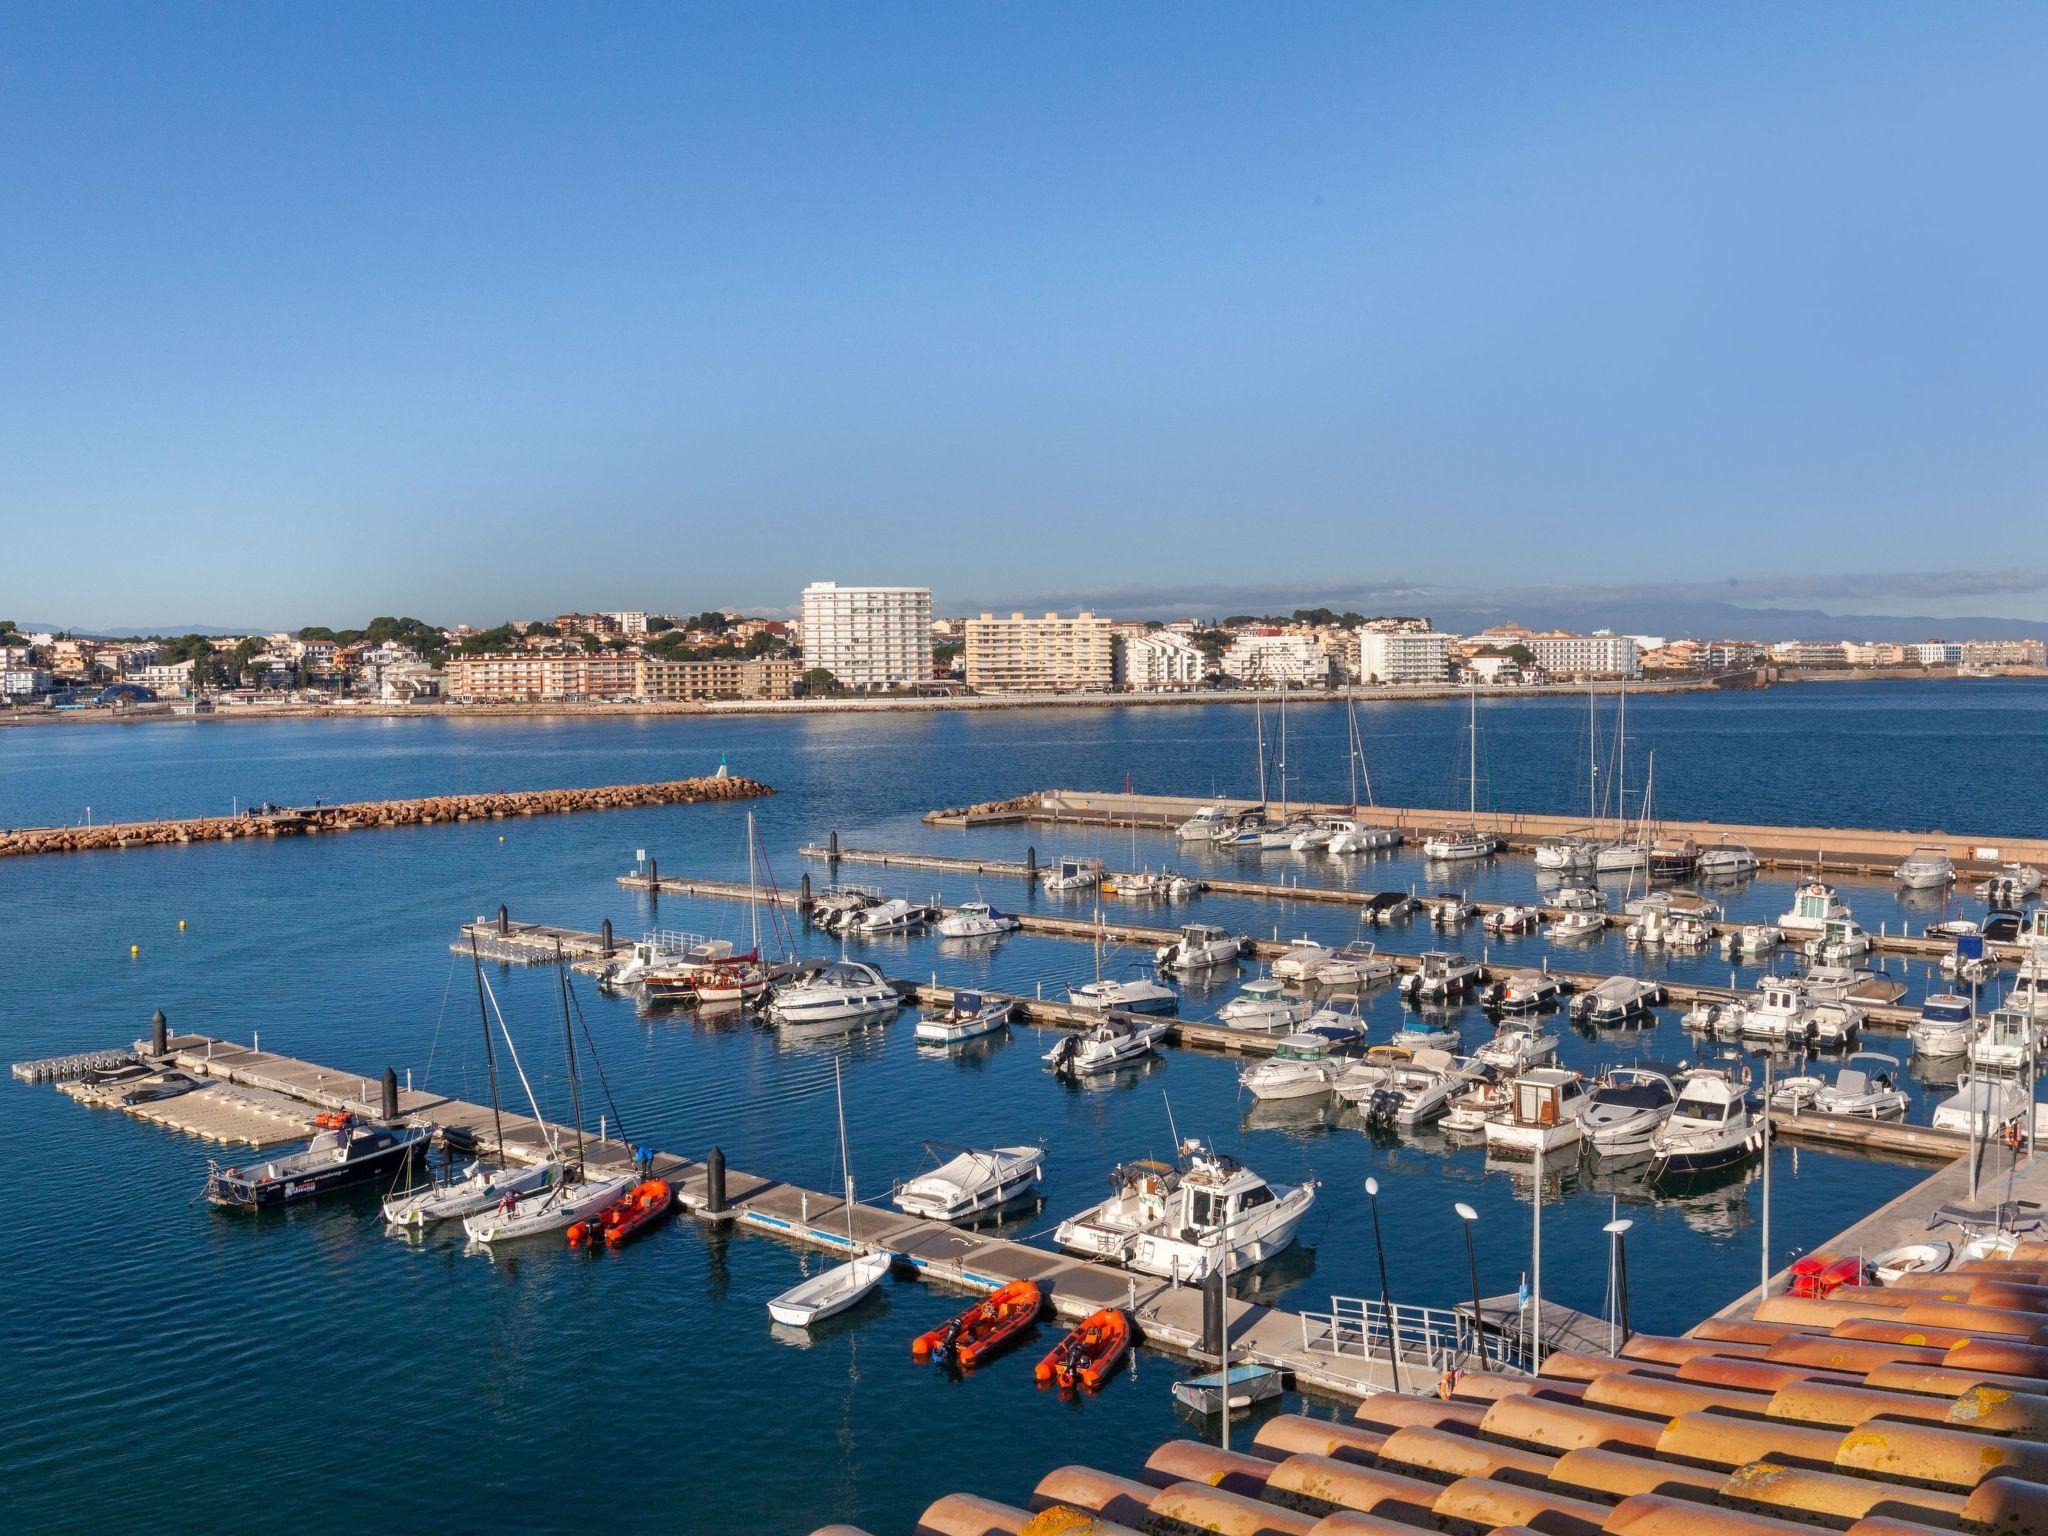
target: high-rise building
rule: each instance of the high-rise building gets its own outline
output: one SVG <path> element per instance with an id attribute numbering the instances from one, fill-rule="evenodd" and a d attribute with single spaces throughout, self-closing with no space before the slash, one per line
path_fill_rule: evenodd
<path id="1" fill-rule="evenodd" d="M 1633 637 L 1601 631 L 1586 635 L 1558 631 L 1532 635 L 1523 641 L 1538 665 L 1553 676 L 1639 676 L 1641 671 L 1639 646 Z"/>
<path id="2" fill-rule="evenodd" d="M 1449 675 L 1451 636 L 1440 631 L 1406 629 L 1368 630 L 1360 636 L 1359 678 L 1367 684 L 1415 685 L 1445 682 Z"/>
<path id="3" fill-rule="evenodd" d="M 803 665 L 806 670 L 823 668 L 843 687 L 857 692 L 916 686 L 931 679 L 931 589 L 923 587 L 844 587 L 829 581 L 807 585 L 802 594 Z"/>
<path id="4" fill-rule="evenodd" d="M 1115 681 L 1115 627 L 1112 621 L 1085 611 L 1070 619 L 1051 613 L 1037 620 L 1018 613 L 1002 620 L 988 613 L 966 621 L 963 655 L 965 681 L 970 688 L 982 692 L 1107 690 Z"/>
<path id="5" fill-rule="evenodd" d="M 1126 634 L 1116 637 L 1115 680 L 1118 686 L 1137 691 L 1156 691 L 1191 688 L 1203 682 L 1208 666 L 1206 655 L 1181 635 L 1162 630 L 1140 634 Z"/>
<path id="6" fill-rule="evenodd" d="M 1251 686 L 1323 686 L 1330 680 L 1332 669 L 1330 657 L 1313 635 L 1302 631 L 1268 630 L 1239 635 L 1226 648 L 1220 662 L 1223 673 Z"/>

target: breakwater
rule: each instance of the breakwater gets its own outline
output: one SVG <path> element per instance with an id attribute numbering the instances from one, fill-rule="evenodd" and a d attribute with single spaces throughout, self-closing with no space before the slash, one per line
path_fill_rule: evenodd
<path id="1" fill-rule="evenodd" d="M 774 793 L 768 785 L 741 776 L 711 775 L 675 781 L 580 788 L 462 794 L 251 811 L 237 815 L 0 831 L 0 857 L 173 845 L 256 837 L 300 836 L 368 828 L 385 828 L 755 798 Z"/>

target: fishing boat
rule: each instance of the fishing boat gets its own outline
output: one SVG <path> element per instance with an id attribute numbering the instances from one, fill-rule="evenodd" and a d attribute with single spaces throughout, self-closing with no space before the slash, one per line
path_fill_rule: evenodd
<path id="1" fill-rule="evenodd" d="M 1645 1064 L 1615 1066 L 1598 1077 L 1580 1117 L 1587 1141 L 1596 1153 L 1611 1155 L 1647 1148 L 1653 1135 L 1668 1120 L 1677 1101 L 1674 1069 Z"/>
<path id="2" fill-rule="evenodd" d="M 1907 1032 L 1915 1055 L 1926 1058 L 1949 1057 L 1965 1054 L 1975 1027 L 1975 1007 L 1970 999 L 1952 994 L 1934 994 L 1924 999 L 1918 1016 Z"/>
<path id="3" fill-rule="evenodd" d="M 1041 886 L 1045 891 L 1057 893 L 1092 889 L 1100 884 L 1103 872 L 1102 860 L 1093 858 L 1060 857 L 1052 869 L 1041 877 Z"/>
<path id="4" fill-rule="evenodd" d="M 1511 1081 L 1495 1069 L 1474 1059 L 1474 1069 L 1466 1074 L 1470 1080 L 1467 1085 L 1453 1092 L 1446 1104 L 1442 1124 L 1446 1131 L 1461 1134 L 1481 1133 L 1489 1120 L 1507 1111 L 1510 1105 Z"/>
<path id="5" fill-rule="evenodd" d="M 1810 959 L 1831 964 L 1840 964 L 1866 956 L 1872 948 L 1871 936 L 1850 918 L 1827 919 L 1820 931 L 1802 944 L 1802 952 Z"/>
<path id="6" fill-rule="evenodd" d="M 1080 1032 L 1062 1036 L 1043 1057 L 1055 1075 L 1071 1077 L 1090 1076 L 1114 1070 L 1151 1053 L 1172 1027 L 1166 1023 L 1111 1017 Z"/>
<path id="7" fill-rule="evenodd" d="M 1054 1234 L 1057 1244 L 1068 1251 L 1178 1281 L 1199 1281 L 1226 1261 L 1232 1272 L 1276 1255 L 1290 1245 L 1315 1198 L 1316 1184 L 1312 1180 L 1293 1186 L 1270 1183 L 1229 1156 L 1213 1153 L 1192 1137 L 1180 1145 L 1180 1169 L 1149 1161 L 1120 1166 L 1112 1176 L 1110 1198 L 1060 1223 Z"/>
<path id="8" fill-rule="evenodd" d="M 1503 1019 L 1494 1037 L 1477 1048 L 1473 1054 L 1475 1060 L 1510 1076 L 1519 1075 L 1554 1059 L 1558 1048 L 1558 1037 L 1545 1029 L 1541 1023 L 1524 1019 Z"/>
<path id="9" fill-rule="evenodd" d="M 673 1202 L 673 1189 L 664 1179 L 647 1179 L 634 1186 L 595 1217 L 571 1224 L 565 1231 L 569 1247 L 617 1247 L 650 1229 L 670 1212 Z"/>
<path id="10" fill-rule="evenodd" d="M 1550 937 L 1554 940 L 1572 940 L 1591 937 L 1604 933 L 1608 922 L 1605 915 L 1598 911 L 1576 910 L 1562 913 L 1550 924 Z"/>
<path id="11" fill-rule="evenodd" d="M 1823 1113 L 1881 1119 L 1902 1118 L 1908 1107 L 1908 1096 L 1898 1085 L 1901 1067 L 1897 1058 L 1877 1052 L 1858 1052 L 1847 1059 L 1833 1083 L 1824 1085 L 1814 1096 L 1813 1107 Z"/>
<path id="12" fill-rule="evenodd" d="M 1944 888 L 1955 880 L 1954 866 L 1945 848 L 1938 845 L 1923 845 L 1912 850 L 1894 871 L 1894 878 L 1901 887 L 1910 890 L 1937 889 Z"/>
<path id="13" fill-rule="evenodd" d="M 1506 1113 L 1486 1120 L 1483 1131 L 1488 1154 L 1532 1156 L 1554 1152 L 1577 1144 L 1585 1134 L 1580 1118 L 1590 1098 L 1585 1083 L 1577 1072 L 1555 1067 L 1537 1067 L 1513 1077 Z"/>
<path id="14" fill-rule="evenodd" d="M 1732 959 L 1753 959 L 1768 956 L 1785 940 L 1783 931 L 1772 924 L 1748 923 L 1723 935 L 1721 945 L 1723 954 Z"/>
<path id="15" fill-rule="evenodd" d="M 954 1155 L 898 1186 L 891 1194 L 892 1202 L 906 1213 L 948 1223 L 972 1222 L 1036 1194 L 1042 1182 L 1046 1149 L 1032 1146 L 1011 1146 L 984 1150 L 945 1148 Z M 936 1159 L 939 1151 L 929 1142 L 926 1151 Z"/>
<path id="16" fill-rule="evenodd" d="M 637 985 L 648 971 L 663 969 L 681 961 L 690 944 L 701 942 L 696 936 L 653 930 L 635 942 L 626 956 L 612 961 L 598 978 L 599 990 L 609 993 L 619 993 Z"/>
<path id="17" fill-rule="evenodd" d="M 1637 977 L 1619 975 L 1606 978 L 1574 999 L 1570 1010 L 1573 1019 L 1592 1024 L 1619 1024 L 1647 1016 L 1665 997 L 1662 985 Z"/>
<path id="18" fill-rule="evenodd" d="M 956 990 L 951 1004 L 942 1011 L 921 1016 L 915 1026 L 915 1038 L 921 1044 L 951 1046 L 999 1032 L 1010 1023 L 1014 1004 L 1005 999 L 989 999 L 979 992 Z"/>
<path id="19" fill-rule="evenodd" d="M 1847 919 L 1852 915 L 1850 907 L 1840 897 L 1834 886 L 1824 881 L 1815 880 L 1801 884 L 1796 890 L 1792 907 L 1779 918 L 1776 926 L 1788 933 L 1807 935 L 1819 934 L 1829 921 Z"/>
<path id="20" fill-rule="evenodd" d="M 1129 1315 L 1118 1308 L 1104 1308 L 1090 1314 L 1047 1353 L 1034 1368 L 1034 1378 L 1040 1385 L 1057 1385 L 1062 1391 L 1099 1389 L 1125 1355 L 1132 1335 Z"/>
<path id="21" fill-rule="evenodd" d="M 1205 923 L 1192 923 L 1183 925 L 1175 942 L 1159 947 L 1154 958 L 1161 969 L 1188 973 L 1234 963 L 1251 947 L 1248 936 L 1232 935 L 1217 925 Z"/>
<path id="22" fill-rule="evenodd" d="M 2015 1009 L 1999 1008 L 1992 1013 L 1968 1046 L 1967 1055 L 1972 1067 L 1998 1072 L 2022 1072 L 2035 1060 L 2038 1049 L 2037 1029 L 2029 1016 Z"/>
<path id="23" fill-rule="evenodd" d="M 847 1246 L 855 1256 L 803 1281 L 769 1301 L 766 1306 L 773 1322 L 803 1329 L 850 1308 L 872 1293 L 893 1266 L 894 1255 L 884 1251 L 861 1253 L 854 1226 L 855 1182 L 850 1168 L 843 1101 L 843 1074 L 837 1057 L 834 1061 L 835 1093 Z"/>
<path id="24" fill-rule="evenodd" d="M 1723 1072 L 1698 1067 L 1679 1080 L 1679 1099 L 1667 1121 L 1652 1135 L 1650 1180 L 1708 1172 L 1738 1164 L 1762 1149 L 1768 1134 L 1767 1122 L 1751 1114 L 1744 1088 Z"/>
<path id="25" fill-rule="evenodd" d="M 723 939 L 692 938 L 681 953 L 639 973 L 638 984 L 642 997 L 650 1002 L 690 1002 L 698 1000 L 698 986 L 711 972 L 727 972 L 757 963 L 759 959 L 758 946 L 742 953 L 732 941 Z"/>
<path id="26" fill-rule="evenodd" d="M 1323 986 L 1337 988 L 1360 988 L 1378 985 L 1394 980 L 1399 969 L 1391 958 L 1378 955 L 1375 944 L 1360 941 L 1345 945 L 1333 951 L 1317 972 L 1316 980 Z"/>
<path id="27" fill-rule="evenodd" d="M 966 939 L 994 937 L 1014 930 L 1020 926 L 1019 918 L 1001 912 L 985 901 L 977 900 L 963 903 L 956 909 L 938 920 L 934 929 L 941 938 Z"/>
<path id="28" fill-rule="evenodd" d="M 1270 1032 L 1290 1029 L 1302 1022 L 1313 1012 L 1313 1004 L 1306 999 L 1288 996 L 1280 979 L 1267 977 L 1245 983 L 1234 998 L 1224 1004 L 1217 1014 L 1218 1021 L 1235 1029 Z"/>
<path id="29" fill-rule="evenodd" d="M 1462 995 L 1481 982 L 1481 968 L 1478 963 L 1457 952 L 1429 951 L 1418 956 L 1418 968 L 1403 975 L 1399 984 L 1400 995 L 1420 1002 L 1439 1002 Z"/>
<path id="30" fill-rule="evenodd" d="M 1352 1046 L 1358 1037 L 1357 1031 L 1339 1031 L 1311 1026 L 1283 1037 L 1272 1056 L 1244 1067 L 1239 1074 L 1240 1085 L 1256 1099 L 1290 1099 L 1317 1096 L 1328 1093 L 1354 1060 Z"/>
<path id="31" fill-rule="evenodd" d="M 248 1168 L 210 1166 L 202 1194 L 209 1203 L 223 1208 L 256 1210 L 315 1198 L 334 1190 L 376 1180 L 388 1180 L 421 1159 L 437 1130 L 432 1124 L 382 1125 L 348 1112 L 316 1116 L 316 1132 L 305 1148 Z"/>
<path id="32" fill-rule="evenodd" d="M 1813 1005 L 1802 982 L 1795 978 L 1774 977 L 1767 980 L 1756 995 L 1745 1005 L 1740 1027 L 1741 1035 L 1782 1045 L 1798 1044 L 1811 1038 L 1813 1031 Z"/>
<path id="33" fill-rule="evenodd" d="M 808 968 L 773 989 L 766 1013 L 772 1022 L 793 1026 L 825 1024 L 849 1024 L 884 1017 L 900 1008 L 902 999 L 890 982 L 870 965 L 842 960 Z"/>
<path id="34" fill-rule="evenodd" d="M 1172 1393 L 1176 1401 L 1193 1413 L 1210 1416 L 1241 1412 L 1279 1396 L 1283 1390 L 1283 1374 L 1278 1368 L 1264 1364 L 1247 1363 L 1230 1366 L 1226 1370 L 1190 1377 L 1173 1385 Z"/>
<path id="35" fill-rule="evenodd" d="M 993 1357 L 1036 1319 L 1042 1303 L 1042 1292 L 1032 1280 L 1016 1280 L 1003 1285 L 941 1326 L 916 1337 L 911 1345 L 914 1358 L 941 1363 L 952 1362 L 962 1369 L 971 1369 Z"/>
<path id="36" fill-rule="evenodd" d="M 1745 878 L 1756 873 L 1760 867 L 1760 861 L 1746 843 L 1725 834 L 1717 843 L 1698 852 L 1696 872 L 1699 879 L 1721 881 Z"/>

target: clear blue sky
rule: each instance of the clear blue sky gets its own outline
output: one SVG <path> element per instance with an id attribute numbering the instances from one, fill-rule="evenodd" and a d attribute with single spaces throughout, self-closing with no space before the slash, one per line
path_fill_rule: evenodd
<path id="1" fill-rule="evenodd" d="M 1399 583 L 1693 584 L 1796 604 L 1849 576 L 1867 611 L 2048 614 L 2048 323 L 2044 323 L 2048 9 L 2005 4 L 781 4 L 13 6 L 0 25 L 0 615 L 88 624 L 355 622 L 381 611 L 482 622 L 574 606 L 788 605 L 809 578 L 927 582 L 952 606 L 1140 590 L 1170 608 L 1192 596 Z"/>

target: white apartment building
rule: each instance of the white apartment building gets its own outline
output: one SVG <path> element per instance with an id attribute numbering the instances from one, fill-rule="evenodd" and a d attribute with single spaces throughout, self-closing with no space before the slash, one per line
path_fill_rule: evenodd
<path id="1" fill-rule="evenodd" d="M 1586 676 L 1592 675 L 1634 677 L 1641 674 L 1640 650 L 1634 637 L 1601 631 L 1586 635 L 1552 632 L 1532 635 L 1523 641 L 1540 667 L 1553 676 L 1571 675 Z"/>
<path id="2" fill-rule="evenodd" d="M 1963 658 L 1963 648 L 1960 643 L 1952 642 L 1931 641 L 1907 644 L 1903 647 L 1908 665 L 1939 666 L 1960 664 Z"/>
<path id="3" fill-rule="evenodd" d="M 1197 686 L 1204 680 L 1208 665 L 1206 656 L 1183 636 L 1162 630 L 1148 633 L 1122 635 L 1117 638 L 1115 654 L 1115 683 L 1120 687 L 1136 691 L 1166 691 Z"/>
<path id="4" fill-rule="evenodd" d="M 601 615 L 616 624 L 619 635 L 631 637 L 644 637 L 648 632 L 649 614 L 643 611 L 611 611 Z"/>
<path id="5" fill-rule="evenodd" d="M 825 668 L 844 688 L 865 691 L 914 686 L 928 681 L 932 672 L 931 618 L 932 606 L 929 587 L 844 587 L 830 581 L 810 583 L 802 593 L 804 669 Z"/>
<path id="6" fill-rule="evenodd" d="M 1039 619 L 1018 613 L 1000 619 L 988 613 L 966 621 L 962 657 L 967 687 L 978 692 L 1107 691 L 1115 682 L 1115 627 L 1112 621 L 1084 611 L 1069 619 L 1052 612 Z"/>
<path id="7" fill-rule="evenodd" d="M 148 688 L 160 697 L 183 696 L 190 693 L 193 663 L 189 660 L 170 664 L 157 663 L 137 669 L 129 675 L 129 680 Z"/>
<path id="8" fill-rule="evenodd" d="M 28 698 L 48 690 L 51 682 L 49 674 L 26 666 L 0 667 L 0 697 L 16 699 Z"/>
<path id="9" fill-rule="evenodd" d="M 1451 635 L 1430 630 L 1367 630 L 1362 635 L 1358 672 L 1361 682 L 1378 685 L 1411 685 L 1441 683 L 1449 678 Z"/>
<path id="10" fill-rule="evenodd" d="M 1240 635 L 1227 646 L 1220 661 L 1224 673 L 1252 686 L 1323 686 L 1329 682 L 1332 670 L 1329 655 L 1312 635 L 1299 632 L 1275 631 Z"/>

